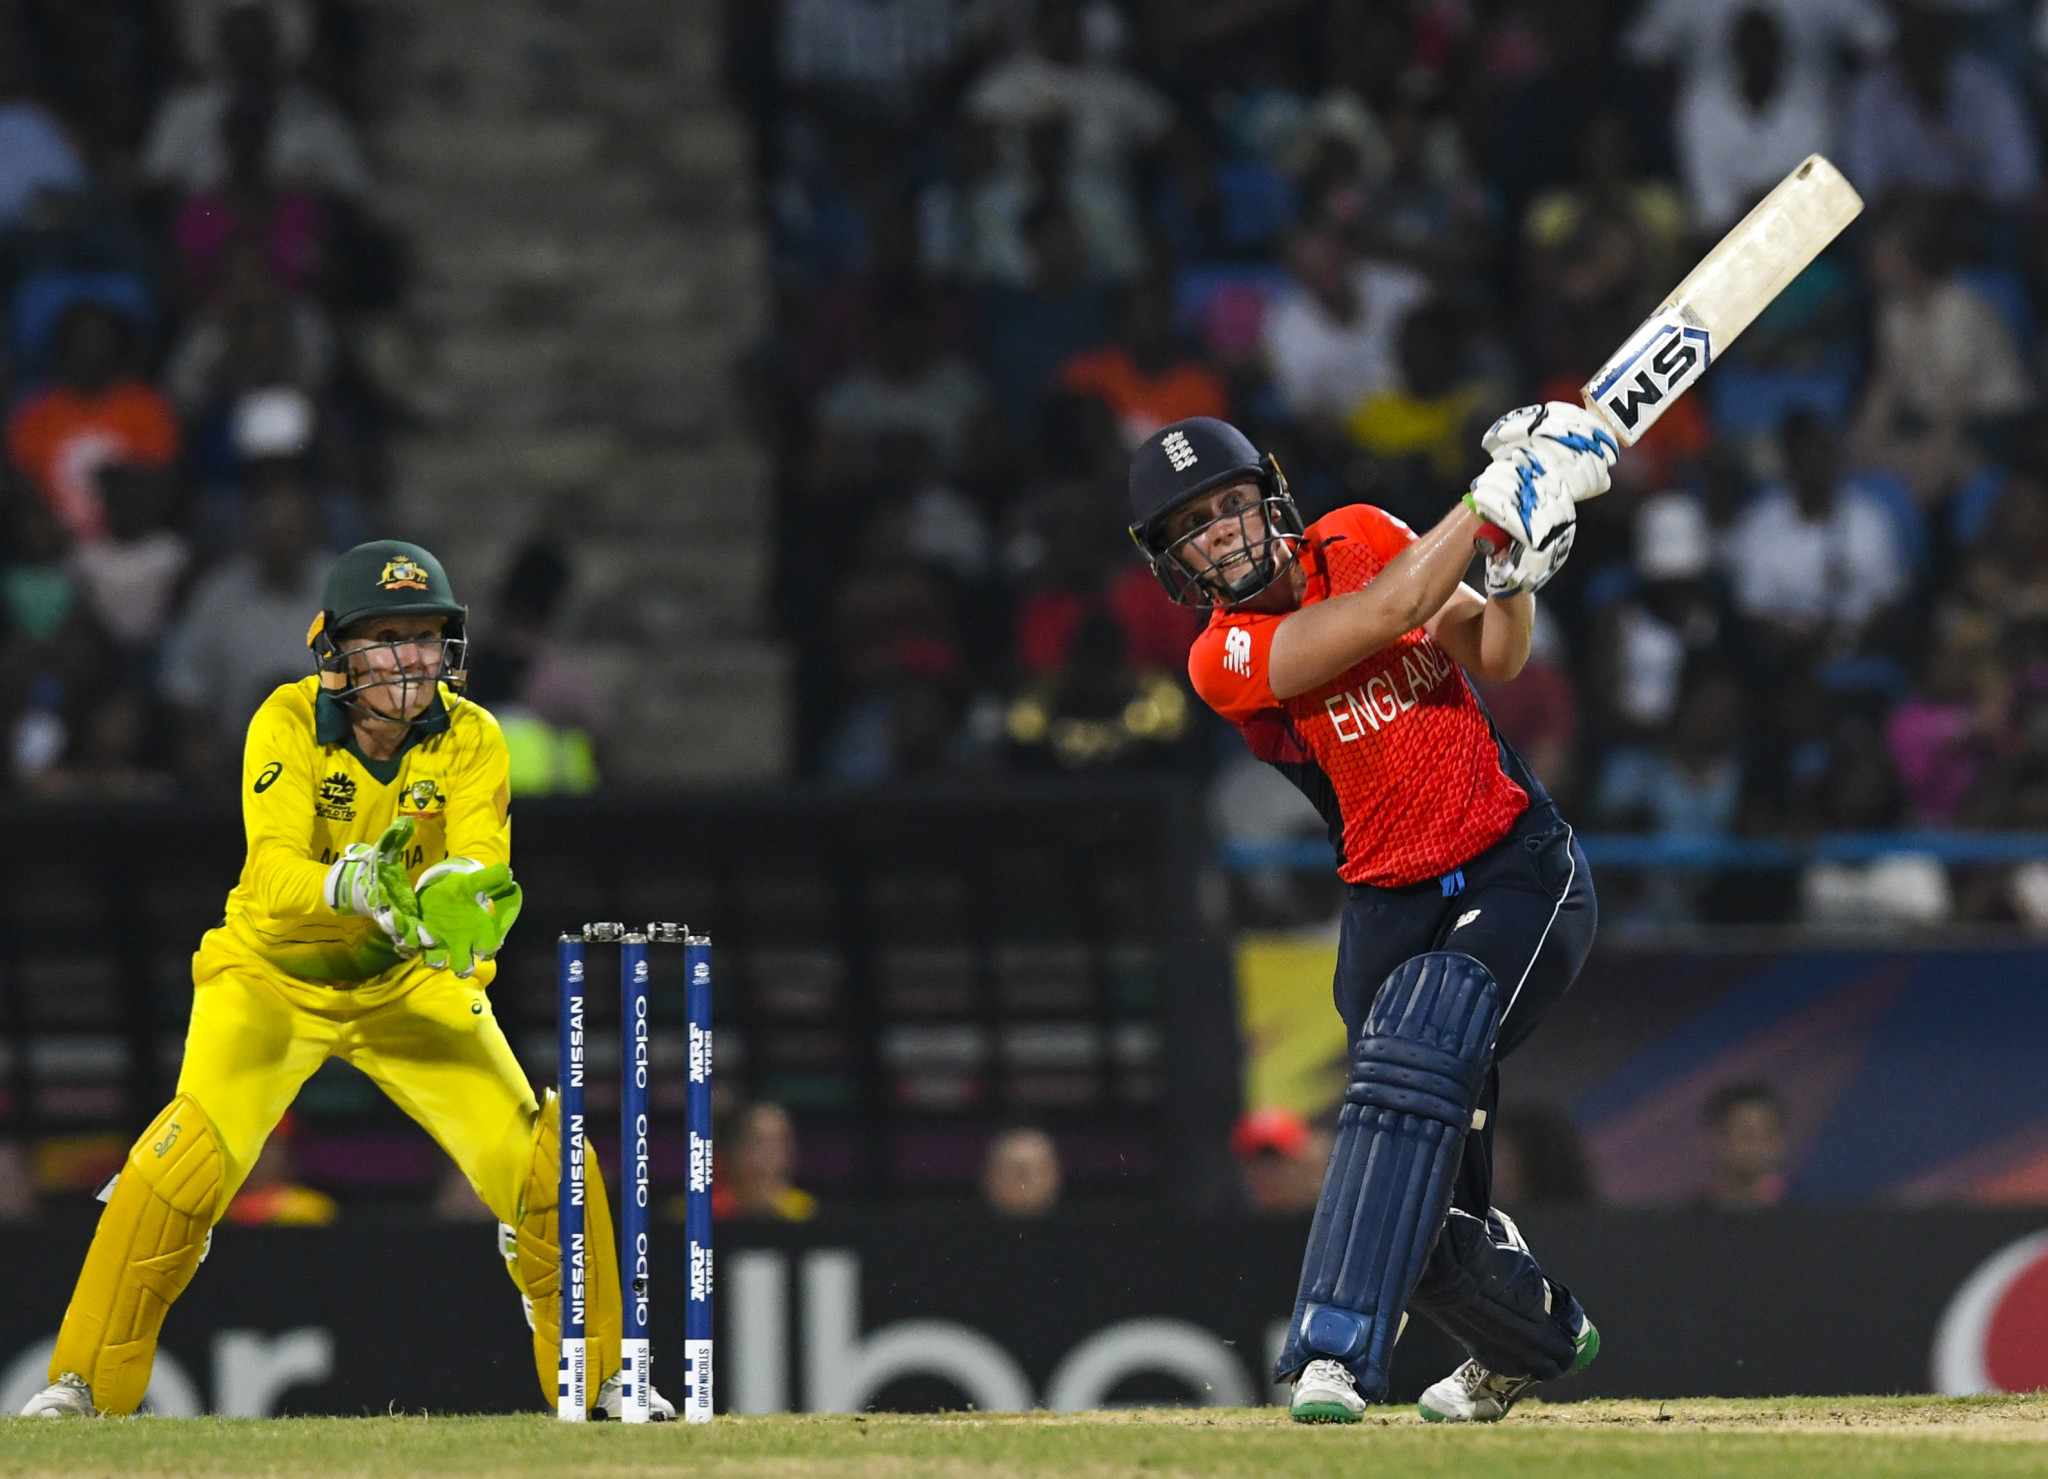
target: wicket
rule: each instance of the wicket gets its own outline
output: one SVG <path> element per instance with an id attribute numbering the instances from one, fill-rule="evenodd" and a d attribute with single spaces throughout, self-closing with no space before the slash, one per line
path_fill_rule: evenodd
<path id="1" fill-rule="evenodd" d="M 643 1423 L 650 1419 L 650 1171 L 648 1094 L 651 1065 L 648 944 L 678 944 L 684 948 L 688 1034 L 687 1122 L 689 1153 L 684 1216 L 689 1258 L 685 1311 L 685 1386 L 679 1412 L 686 1422 L 708 1422 L 713 1413 L 711 1039 L 712 999 L 709 939 L 674 923 L 651 923 L 639 932 L 619 923 L 592 923 L 559 938 L 559 1096 L 561 1164 L 558 1208 L 561 1357 L 556 1416 L 563 1421 L 586 1421 L 591 1393 L 586 1335 L 587 1251 L 585 1232 L 585 944 L 618 944 L 621 976 L 621 1172 L 618 1201 L 622 1310 L 621 1375 L 622 1420 Z"/>

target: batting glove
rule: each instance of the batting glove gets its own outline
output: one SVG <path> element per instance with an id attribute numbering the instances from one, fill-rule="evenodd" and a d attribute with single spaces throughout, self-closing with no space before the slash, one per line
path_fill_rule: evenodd
<path id="1" fill-rule="evenodd" d="M 1534 450 L 1544 463 L 1560 473 L 1571 467 L 1570 485 L 1574 501 L 1582 501 L 1608 490 L 1608 471 L 1618 456 L 1619 446 L 1613 434 L 1594 413 L 1571 403 L 1555 401 L 1511 410 L 1495 422 L 1482 437 L 1482 448 L 1498 462 L 1524 450 Z"/>
<path id="2" fill-rule="evenodd" d="M 1562 527 L 1547 547 L 1540 549 L 1514 544 L 1488 560 L 1485 566 L 1485 583 L 1488 599 L 1504 599 L 1540 591 L 1564 565 L 1572 549 L 1576 528 L 1575 519 Z"/>
<path id="3" fill-rule="evenodd" d="M 1477 516 L 1502 531 L 1508 543 L 1541 552 L 1574 525 L 1576 516 L 1574 491 L 1585 473 L 1570 461 L 1553 471 L 1552 461 L 1525 446 L 1492 463 L 1474 479 L 1463 501 Z M 1592 461 L 1604 476 L 1604 466 Z M 1581 455 L 1565 453 L 1566 459 Z"/>

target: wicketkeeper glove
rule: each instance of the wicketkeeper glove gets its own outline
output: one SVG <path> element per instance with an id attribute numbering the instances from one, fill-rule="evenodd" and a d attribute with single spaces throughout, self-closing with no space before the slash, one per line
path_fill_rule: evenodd
<path id="1" fill-rule="evenodd" d="M 352 843 L 327 873 L 324 886 L 325 901 L 337 914 L 372 918 L 391 941 L 401 957 L 410 958 L 420 953 L 419 906 L 405 869 L 404 856 L 417 828 L 413 819 L 400 819 L 387 828 L 375 844 Z"/>
<path id="2" fill-rule="evenodd" d="M 1583 501 L 1608 490 L 1608 470 L 1616 459 L 1620 448 L 1613 434 L 1595 414 L 1578 405 L 1555 401 L 1511 410 L 1496 421 L 1482 437 L 1482 448 L 1499 461 L 1530 448 L 1569 488 L 1574 501 Z"/>
<path id="3" fill-rule="evenodd" d="M 523 906 L 523 892 L 504 863 L 485 866 L 465 858 L 452 858 L 422 873 L 417 889 L 420 948 L 428 965 L 450 969 L 461 979 L 473 975 L 476 961 L 493 959 Z"/>

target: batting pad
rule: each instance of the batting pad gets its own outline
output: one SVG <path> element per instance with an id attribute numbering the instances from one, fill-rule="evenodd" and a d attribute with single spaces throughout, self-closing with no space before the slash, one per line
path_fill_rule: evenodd
<path id="1" fill-rule="evenodd" d="M 1576 1358 L 1575 1332 L 1581 1311 L 1568 1290 L 1546 1279 L 1509 1218 L 1497 1211 L 1484 1220 L 1453 1208 L 1409 1304 L 1460 1342 L 1470 1356 L 1496 1374 L 1550 1380 L 1565 1374 Z"/>
<path id="2" fill-rule="evenodd" d="M 1331 1160 L 1311 1229 L 1293 1322 L 1274 1373 L 1276 1382 L 1291 1380 L 1310 1360 L 1325 1356 L 1349 1367 L 1368 1401 L 1385 1397 L 1390 1357 L 1402 1315 L 1448 1212 L 1464 1143 L 1490 1064 L 1501 1011 L 1499 986 L 1484 964 L 1461 953 L 1433 952 L 1406 961 L 1383 982 L 1352 1053 L 1353 1068 Z"/>
<path id="3" fill-rule="evenodd" d="M 160 1328 L 169 1308 L 187 1286 L 203 1257 L 206 1240 L 220 1210 L 226 1163 L 210 1119 L 196 1100 L 179 1094 L 133 1145 L 102 1213 L 54 1348 L 49 1375 L 52 1383 L 68 1372 L 86 1379 L 101 1414 L 133 1414 L 147 1391 Z"/>
<path id="4" fill-rule="evenodd" d="M 535 1125 L 535 1144 L 506 1266 L 528 1304 L 536 1365 L 545 1403 L 553 1411 L 557 1395 L 561 1348 L 560 1325 L 559 1172 L 559 1101 L 550 1090 Z M 589 1343 L 590 1393 L 619 1369 L 622 1318 L 617 1238 L 609 1213 L 598 1156 L 585 1140 L 585 1222 L 587 1282 L 586 1337 Z"/>

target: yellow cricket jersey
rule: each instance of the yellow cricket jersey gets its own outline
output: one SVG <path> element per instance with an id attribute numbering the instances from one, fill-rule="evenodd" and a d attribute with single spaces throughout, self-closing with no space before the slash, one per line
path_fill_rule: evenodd
<path id="1" fill-rule="evenodd" d="M 453 855 L 487 865 L 510 861 L 508 751 L 497 722 L 486 710 L 441 686 L 435 703 L 415 722 L 399 754 L 390 761 L 367 760 L 356 748 L 346 711 L 310 677 L 277 689 L 258 710 L 248 729 L 241 787 L 248 855 L 239 882 L 228 898 L 223 930 L 283 972 L 314 982 L 355 985 L 404 964 L 383 932 L 370 918 L 338 915 L 324 901 L 326 872 L 351 843 L 373 843 L 401 815 L 416 821 L 415 839 L 405 861 L 410 878 Z"/>

